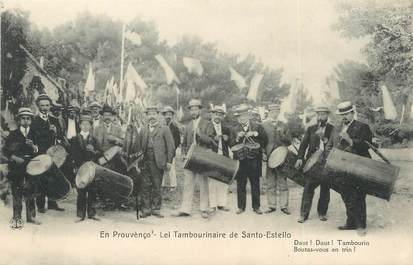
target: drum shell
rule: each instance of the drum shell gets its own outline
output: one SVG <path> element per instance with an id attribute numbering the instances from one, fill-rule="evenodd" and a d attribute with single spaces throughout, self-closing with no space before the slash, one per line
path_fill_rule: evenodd
<path id="1" fill-rule="evenodd" d="M 276 168 L 270 169 L 268 170 L 272 170 L 277 174 L 281 173 L 282 174 L 286 174 L 287 178 L 288 178 L 292 181 L 301 186 L 305 186 L 305 177 L 302 173 L 302 172 L 296 169 L 295 166 L 295 162 L 297 161 L 298 155 L 293 152 L 289 149 L 287 148 L 288 151 L 285 159 L 284 163 Z"/>
<path id="2" fill-rule="evenodd" d="M 334 148 L 332 150 L 328 155 L 325 167 L 326 173 L 333 176 L 333 188 L 340 189 L 338 181 L 340 178 L 352 183 L 350 185 L 358 185 L 366 193 L 389 201 L 394 188 L 395 182 L 399 174 L 400 168 L 396 166 L 379 161 L 376 161 L 366 157 L 361 156 Z"/>
<path id="3" fill-rule="evenodd" d="M 39 176 L 39 185 L 41 190 L 47 195 L 48 199 L 55 201 L 63 200 L 67 198 L 70 193 L 71 189 L 71 184 L 57 166 L 53 163 L 50 168 L 46 172 Z"/>
<path id="4" fill-rule="evenodd" d="M 92 185 L 103 195 L 107 197 L 114 198 L 119 198 L 124 199 L 128 198 L 131 194 L 133 190 L 133 180 L 129 177 L 99 165 L 93 162 L 89 161 L 81 166 L 78 171 L 76 178 L 76 183 L 79 188 L 84 188 Z"/>
<path id="5" fill-rule="evenodd" d="M 54 145 L 49 148 L 46 153 L 52 158 L 52 160 L 59 169 L 65 162 L 68 155 L 67 151 L 66 150 L 63 146 L 59 145 Z"/>
<path id="6" fill-rule="evenodd" d="M 243 160 L 247 158 L 247 154 L 245 146 L 242 142 L 241 144 L 234 145 L 231 149 L 231 150 L 233 154 L 233 158 L 236 160 Z"/>
<path id="7" fill-rule="evenodd" d="M 326 172 L 324 169 L 326 161 L 325 158 L 327 155 L 326 151 L 320 150 L 320 149 L 315 152 L 307 159 L 303 168 L 303 173 L 306 177 L 315 178 L 321 181 L 326 179 L 327 177 Z"/>
<path id="8" fill-rule="evenodd" d="M 187 160 L 185 161 L 184 168 L 201 174 L 215 179 L 226 184 L 230 184 L 234 179 L 238 171 L 239 167 L 239 161 L 230 158 L 216 153 L 209 149 L 204 148 L 199 146 L 192 146 L 189 151 Z"/>

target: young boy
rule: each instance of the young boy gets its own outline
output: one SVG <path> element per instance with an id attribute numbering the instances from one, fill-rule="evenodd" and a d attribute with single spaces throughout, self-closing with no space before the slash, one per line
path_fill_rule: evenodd
<path id="1" fill-rule="evenodd" d="M 81 131 L 74 137 L 70 141 L 71 143 L 72 155 L 74 162 L 75 167 L 78 169 L 87 161 L 95 161 L 102 153 L 95 137 L 90 133 L 93 123 L 93 118 L 88 115 L 82 115 L 80 118 L 80 127 Z M 78 194 L 77 199 L 77 216 L 79 218 L 76 222 L 84 221 L 87 211 L 88 218 L 96 221 L 100 220 L 95 216 L 96 212 L 94 205 L 96 198 L 96 192 L 94 187 L 89 186 L 82 189 L 78 188 L 77 190 Z"/>

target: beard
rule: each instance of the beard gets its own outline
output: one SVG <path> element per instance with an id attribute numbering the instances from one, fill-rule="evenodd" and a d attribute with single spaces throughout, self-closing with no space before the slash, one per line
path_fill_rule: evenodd
<path id="1" fill-rule="evenodd" d="M 199 114 L 191 114 L 192 119 L 195 120 L 199 117 Z"/>
<path id="2" fill-rule="evenodd" d="M 166 123 L 168 124 L 173 120 L 171 118 L 165 118 Z"/>
<path id="3" fill-rule="evenodd" d="M 323 127 L 327 124 L 327 120 L 318 120 L 318 124 L 319 123 L 321 127 Z"/>

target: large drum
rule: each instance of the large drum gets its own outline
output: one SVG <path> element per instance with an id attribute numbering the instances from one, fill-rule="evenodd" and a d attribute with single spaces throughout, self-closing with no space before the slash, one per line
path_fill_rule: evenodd
<path id="1" fill-rule="evenodd" d="M 27 163 L 26 171 L 29 175 L 34 177 L 38 177 L 38 183 L 41 189 L 47 196 L 51 200 L 57 201 L 62 200 L 67 198 L 70 193 L 71 189 L 71 185 L 64 175 L 53 162 L 51 157 L 47 154 L 43 154 L 35 157 Z"/>
<path id="2" fill-rule="evenodd" d="M 310 158 L 308 158 L 303 168 L 303 173 L 307 174 L 311 176 L 319 175 L 323 171 L 324 167 L 322 159 L 323 157 L 323 150 L 319 149 L 310 156 Z"/>
<path id="3" fill-rule="evenodd" d="M 200 173 L 204 175 L 215 179 L 221 182 L 228 184 L 232 183 L 238 171 L 239 167 L 239 161 L 230 158 L 216 153 L 209 149 L 204 148 L 199 146 L 193 145 L 188 152 L 187 159 L 184 163 L 184 168 L 196 172 Z"/>
<path id="4" fill-rule="evenodd" d="M 288 147 L 280 146 L 273 150 L 270 155 L 268 159 L 268 167 L 272 170 L 278 170 L 287 173 L 287 177 L 299 185 L 304 186 L 305 182 L 304 176 L 295 167 L 295 163 L 298 156 L 292 151 Z"/>
<path id="5" fill-rule="evenodd" d="M 79 188 L 84 188 L 90 185 L 95 185 L 101 193 L 105 196 L 113 198 L 118 198 L 125 199 L 129 197 L 132 192 L 133 188 L 133 180 L 129 177 L 109 169 L 101 166 L 93 162 L 90 161 L 85 163 L 80 167 L 76 176 L 76 186 Z"/>
<path id="6" fill-rule="evenodd" d="M 395 182 L 399 174 L 400 168 L 396 166 L 379 161 L 376 161 L 366 157 L 360 156 L 334 148 L 333 148 L 327 158 L 325 169 L 329 174 L 335 178 L 348 178 L 355 183 L 353 185 L 359 185 L 366 193 L 389 201 L 394 188 Z M 336 186 L 336 181 L 333 180 L 333 188 L 341 188 Z"/>
<path id="7" fill-rule="evenodd" d="M 63 146 L 59 145 L 54 145 L 49 148 L 46 153 L 50 156 L 52 160 L 59 169 L 64 163 L 66 159 L 68 154 L 66 150 Z"/>

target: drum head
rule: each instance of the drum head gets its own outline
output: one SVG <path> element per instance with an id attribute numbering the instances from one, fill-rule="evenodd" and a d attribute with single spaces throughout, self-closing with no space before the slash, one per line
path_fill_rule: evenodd
<path id="1" fill-rule="evenodd" d="M 35 157 L 27 164 L 26 171 L 29 175 L 34 176 L 40 175 L 44 173 L 49 170 L 53 163 L 51 157 L 47 154 L 43 154 Z"/>
<path id="2" fill-rule="evenodd" d="M 84 163 L 79 169 L 76 176 L 76 186 L 79 188 L 84 188 L 93 181 L 93 180 L 95 176 L 95 170 L 96 168 L 95 163 L 94 163 L 90 161 L 85 163 Z"/>
<path id="3" fill-rule="evenodd" d="M 109 159 L 109 161 L 115 157 L 115 155 L 119 153 L 119 150 L 120 152 L 122 148 L 119 146 L 114 146 L 110 148 L 104 152 L 104 156 L 105 156 L 108 161 Z"/>
<path id="4" fill-rule="evenodd" d="M 278 167 L 284 163 L 286 159 L 288 152 L 288 148 L 283 146 L 281 146 L 272 151 L 272 152 L 268 160 L 268 167 L 273 169 Z"/>
<path id="5" fill-rule="evenodd" d="M 322 153 L 322 150 L 317 150 L 307 161 L 303 169 L 303 173 L 305 173 L 309 171 L 319 160 Z"/>
<path id="6" fill-rule="evenodd" d="M 235 153 L 239 151 L 244 149 L 243 148 L 245 147 L 245 144 L 239 143 L 241 144 L 237 144 L 232 147 L 231 146 L 231 150 L 234 154 Z"/>
<path id="7" fill-rule="evenodd" d="M 192 152 L 193 153 L 196 146 L 194 143 L 189 149 L 186 156 L 186 159 L 183 164 L 183 168 L 185 168 L 186 169 L 192 156 Z"/>
<path id="8" fill-rule="evenodd" d="M 50 147 L 47 151 L 47 153 L 51 158 L 58 168 L 60 168 L 64 163 L 68 154 L 66 150 L 63 146 L 57 145 Z"/>

